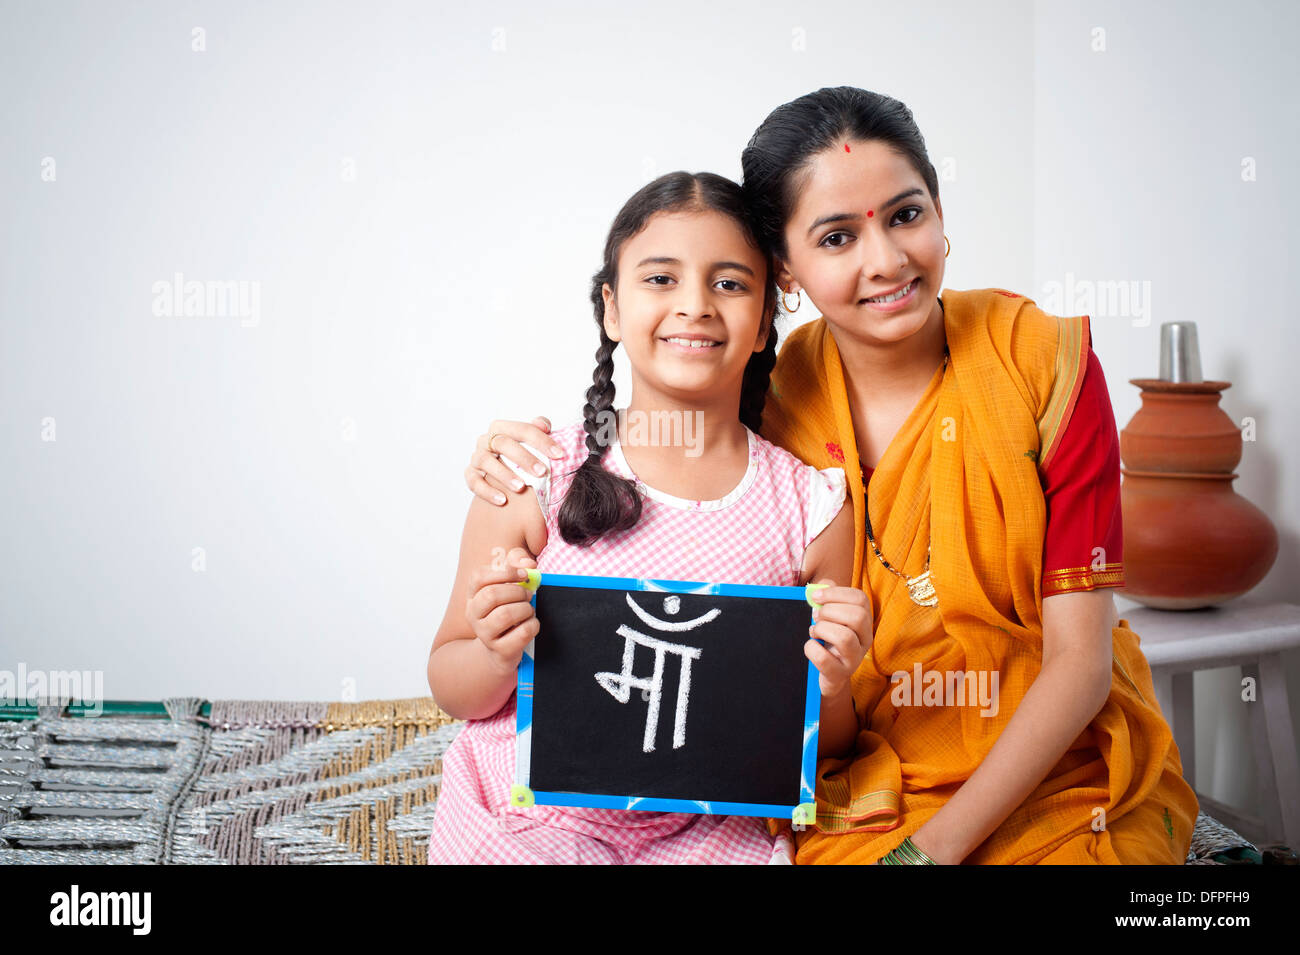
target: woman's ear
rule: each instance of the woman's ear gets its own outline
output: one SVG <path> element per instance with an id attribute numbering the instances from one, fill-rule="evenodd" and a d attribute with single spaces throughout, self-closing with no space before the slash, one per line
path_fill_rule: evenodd
<path id="1" fill-rule="evenodd" d="M 603 326 L 607 337 L 616 342 L 621 340 L 619 329 L 617 303 L 609 284 L 605 283 L 602 287 L 602 294 L 604 302 L 604 313 Z"/>
<path id="2" fill-rule="evenodd" d="M 940 199 L 936 196 L 934 200 L 935 209 L 942 226 L 943 218 L 943 213 Z"/>
<path id="3" fill-rule="evenodd" d="M 801 290 L 801 288 L 795 280 L 784 262 L 778 259 L 775 267 L 776 281 L 779 289 L 786 294 L 792 294 Z"/>

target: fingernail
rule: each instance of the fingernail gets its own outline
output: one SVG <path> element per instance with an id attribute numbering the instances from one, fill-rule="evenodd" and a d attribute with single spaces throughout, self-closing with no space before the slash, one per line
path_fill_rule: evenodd
<path id="1" fill-rule="evenodd" d="M 500 494 L 496 494 L 493 499 L 497 505 L 501 505 L 505 504 L 506 500 L 504 496 Z"/>
<path id="2" fill-rule="evenodd" d="M 560 459 L 563 455 L 562 450 L 557 446 L 553 446 L 549 449 L 549 453 L 552 458 Z"/>
<path id="3" fill-rule="evenodd" d="M 517 576 L 520 578 L 526 578 L 528 574 L 526 569 L 520 567 L 517 572 Z"/>
<path id="4" fill-rule="evenodd" d="M 512 482 L 512 486 L 514 490 L 518 491 L 523 489 L 524 485 L 522 481 L 516 479 Z"/>
<path id="5" fill-rule="evenodd" d="M 534 473 L 540 476 L 545 474 L 546 470 L 542 464 L 538 463 L 533 465 L 533 469 Z"/>

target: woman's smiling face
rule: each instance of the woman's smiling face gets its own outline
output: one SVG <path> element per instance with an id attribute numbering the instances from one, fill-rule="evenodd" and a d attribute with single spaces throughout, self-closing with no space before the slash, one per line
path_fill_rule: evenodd
<path id="1" fill-rule="evenodd" d="M 849 140 L 847 153 L 842 146 L 816 154 L 798 180 L 802 184 L 785 231 L 787 258 L 779 276 L 781 288 L 803 289 L 836 332 L 873 345 L 900 342 L 922 329 L 938 309 L 937 299 L 942 287 L 945 256 L 941 205 L 932 199 L 921 176 L 904 157 L 882 142 Z M 902 290 L 903 295 L 893 301 L 883 300 Z"/>
<path id="2" fill-rule="evenodd" d="M 766 345 L 763 314 L 765 283 L 769 280 L 763 255 L 749 243 L 739 227 L 728 217 L 715 211 L 656 213 L 643 229 L 624 243 L 618 258 L 617 298 L 608 284 L 603 287 L 606 333 L 626 349 L 637 389 L 646 387 L 679 401 L 722 397 L 731 389 L 738 393 L 748 359 Z"/>

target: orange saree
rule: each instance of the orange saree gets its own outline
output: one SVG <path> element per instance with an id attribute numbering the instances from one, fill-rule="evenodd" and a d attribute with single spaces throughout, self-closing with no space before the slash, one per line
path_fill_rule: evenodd
<path id="1" fill-rule="evenodd" d="M 1050 317 L 1027 299 L 994 289 L 943 294 L 949 358 L 893 440 L 870 480 L 870 517 L 878 547 L 909 578 L 923 572 L 927 550 L 938 604 L 929 607 L 913 602 L 903 581 L 883 567 L 866 544 L 862 482 L 844 376 L 835 340 L 823 319 L 798 327 L 782 347 L 764 414 L 763 435 L 816 467 L 843 466 L 849 478 L 856 529 L 854 581 L 872 596 L 875 624 L 873 647 L 852 682 L 860 729 L 852 757 L 823 760 L 817 776 L 817 828 L 798 834 L 798 862 L 876 862 L 931 817 L 976 769 L 1005 727 L 1042 665 L 1042 569 L 1047 514 L 1037 466 L 1053 456 L 1079 388 L 1088 352 L 1088 319 Z M 966 863 L 1183 863 L 1190 841 L 1198 804 L 1182 774 L 1178 750 L 1156 702 L 1149 667 L 1126 620 L 1113 629 L 1113 683 L 1106 704 L 1027 799 L 968 857 Z"/>

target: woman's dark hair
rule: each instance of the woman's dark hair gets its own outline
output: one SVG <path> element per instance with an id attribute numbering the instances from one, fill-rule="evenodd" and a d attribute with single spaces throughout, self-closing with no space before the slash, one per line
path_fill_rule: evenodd
<path id="1" fill-rule="evenodd" d="M 924 181 L 933 200 L 938 198 L 938 178 L 910 109 L 896 98 L 854 87 L 824 88 L 778 107 L 758 127 L 742 154 L 743 192 L 761 243 L 782 259 L 789 258 L 785 242 L 785 226 L 792 214 L 814 155 L 849 140 L 885 142 L 908 161 Z"/>
<path id="2" fill-rule="evenodd" d="M 605 245 L 603 266 L 592 278 L 591 298 L 600 339 L 592 385 L 587 391 L 584 419 L 588 457 L 573 474 L 573 481 L 557 516 L 561 537 L 568 543 L 585 547 L 606 534 L 632 528 L 640 518 L 642 502 L 634 483 L 604 469 L 601 465 L 614 414 L 613 354 L 618 343 L 608 337 L 604 328 L 605 312 L 603 286 L 607 283 L 617 295 L 619 255 L 625 243 L 645 228 L 652 216 L 658 213 L 715 211 L 731 218 L 762 256 L 766 267 L 763 319 L 769 335 L 764 349 L 751 355 L 744 371 L 739 412 L 740 421 L 758 433 L 772 369 L 776 360 L 777 333 L 773 326 L 776 310 L 776 291 L 771 250 L 759 241 L 738 184 L 717 174 L 678 171 L 659 177 L 633 194 L 614 219 Z"/>

